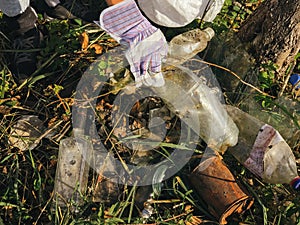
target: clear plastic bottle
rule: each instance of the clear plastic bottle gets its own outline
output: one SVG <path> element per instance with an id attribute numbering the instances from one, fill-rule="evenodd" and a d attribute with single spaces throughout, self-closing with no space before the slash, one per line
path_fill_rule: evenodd
<path id="1" fill-rule="evenodd" d="M 202 74 L 200 77 L 196 75 L 190 70 L 180 65 L 188 60 L 206 48 L 209 41 L 214 37 L 215 33 L 213 29 L 209 27 L 203 30 L 199 29 L 191 30 L 176 36 L 169 42 L 168 57 L 166 63 L 163 68 L 163 76 L 166 84 L 162 87 L 154 88 L 158 95 L 163 98 L 169 109 L 179 116 L 192 130 L 199 134 L 201 138 L 205 141 L 210 148 L 220 153 L 224 153 L 228 146 L 233 146 L 237 143 L 238 135 L 238 130 L 236 126 L 225 110 L 216 91 L 214 90 L 205 83 L 206 77 L 215 77 L 211 70 L 205 70 L 205 78 Z"/>
<path id="2" fill-rule="evenodd" d="M 203 29 L 205 30 L 197 29 L 191 30 L 176 36 L 170 41 L 169 45 L 168 58 L 167 63 L 174 64 L 180 64 L 186 61 L 194 56 L 198 53 L 202 51 L 206 48 L 209 41 L 213 38 L 215 34 L 213 29 L 208 27 L 209 28 Z"/>
<path id="3" fill-rule="evenodd" d="M 290 147 L 275 128 L 257 119 L 237 108 L 232 106 L 227 106 L 227 111 L 238 127 L 239 129 L 239 140 L 237 145 L 227 150 L 248 169 L 257 176 L 267 183 L 277 184 L 282 183 L 290 183 L 295 190 L 300 190 L 300 178 L 297 172 L 296 160 Z"/>
<path id="4" fill-rule="evenodd" d="M 178 117 L 203 139 L 210 148 L 218 152 L 223 153 L 225 152 L 228 146 L 233 146 L 237 143 L 238 137 L 238 129 L 232 120 L 228 115 L 223 105 L 217 95 L 197 76 L 190 70 L 181 66 L 177 66 L 169 69 L 165 69 L 163 73 L 165 84 L 163 87 L 152 87 L 158 96 L 162 98 L 170 110 L 175 113 Z"/>
<path id="5" fill-rule="evenodd" d="M 83 203 L 82 193 L 86 192 L 88 179 L 89 166 L 81 151 L 88 142 L 83 140 L 81 143 L 73 137 L 69 137 L 60 141 L 58 159 L 56 171 L 54 190 L 55 196 L 54 200 L 58 206 L 63 207 L 67 207 L 66 203 L 70 203 L 72 201 L 79 205 Z M 90 146 L 87 147 L 91 148 Z M 81 147 L 78 146 L 81 145 Z"/>

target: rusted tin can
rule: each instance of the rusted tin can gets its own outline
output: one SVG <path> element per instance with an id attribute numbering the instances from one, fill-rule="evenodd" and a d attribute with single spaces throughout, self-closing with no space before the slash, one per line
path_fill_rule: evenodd
<path id="1" fill-rule="evenodd" d="M 193 171 L 190 177 L 191 182 L 194 188 L 200 197 L 204 200 L 207 205 L 208 209 L 213 216 L 218 219 L 220 224 L 227 224 L 226 219 L 230 216 L 234 214 L 240 214 L 250 208 L 254 202 L 252 197 L 248 195 L 241 189 L 233 175 L 224 163 L 219 155 L 215 155 L 209 157 L 200 163 Z"/>

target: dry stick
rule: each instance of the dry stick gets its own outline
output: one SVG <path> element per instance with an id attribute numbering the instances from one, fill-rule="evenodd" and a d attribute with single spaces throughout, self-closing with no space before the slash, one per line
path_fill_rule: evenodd
<path id="1" fill-rule="evenodd" d="M 284 81 L 283 88 L 282 86 L 280 93 L 279 91 L 278 97 L 281 97 L 283 94 L 287 86 L 291 75 L 296 65 L 294 62 L 293 65 L 287 69 L 287 76 L 285 80 Z"/>
<path id="2" fill-rule="evenodd" d="M 40 219 L 42 215 L 45 211 L 48 206 L 51 202 L 53 198 L 53 193 L 52 191 L 51 196 L 47 202 L 46 203 L 44 207 L 42 208 L 40 213 L 37 218 L 35 222 L 33 222 L 33 225 L 37 225 L 39 220 L 40 220 Z"/>
<path id="3" fill-rule="evenodd" d="M 191 60 L 200 62 L 208 65 L 213 66 L 217 68 L 221 69 L 229 73 L 235 77 L 242 83 L 250 87 L 261 94 L 265 96 L 272 97 L 270 98 L 275 98 L 275 97 L 268 94 L 262 91 L 256 87 L 249 83 L 245 81 L 241 78 L 234 72 L 229 69 L 219 65 L 212 63 L 207 62 L 207 61 L 196 59 L 191 59 Z"/>
<path id="4" fill-rule="evenodd" d="M 38 138 L 36 139 L 29 149 L 29 150 L 33 150 L 43 138 L 50 134 L 53 130 L 57 128 L 63 121 L 62 120 L 60 121 L 51 128 L 44 132 L 44 134 L 43 134 Z"/>
<path id="5" fill-rule="evenodd" d="M 175 220 L 181 217 L 186 216 L 193 211 L 191 209 L 191 211 L 177 215 L 170 218 L 166 219 L 161 222 L 158 222 L 150 224 L 136 224 L 139 225 L 158 225 L 162 223 L 165 223 L 170 221 Z M 128 223 L 127 225 L 129 225 Z"/>
<path id="6" fill-rule="evenodd" d="M 89 45 L 88 44 L 87 49 L 88 49 L 95 43 L 103 37 L 106 33 L 104 31 L 102 34 L 98 36 L 95 40 L 91 41 Z"/>
<path id="7" fill-rule="evenodd" d="M 109 133 L 105 141 L 104 142 L 104 143 L 108 143 L 107 142 L 113 134 L 114 131 L 116 127 L 117 127 L 121 120 L 124 114 L 123 112 L 122 115 L 121 114 L 120 119 L 119 117 L 111 131 Z"/>
<path id="8" fill-rule="evenodd" d="M 59 98 L 58 100 L 52 101 L 45 106 L 48 107 L 54 104 L 61 102 L 61 101 Z M 65 100 L 71 100 L 74 98 L 62 98 Z"/>
<path id="9" fill-rule="evenodd" d="M 184 213 L 174 216 L 171 218 L 165 220 L 162 222 L 168 222 L 174 220 L 175 220 L 181 217 L 186 216 L 192 212 L 194 210 L 190 210 L 192 211 L 189 211 L 185 213 Z"/>
<path id="10" fill-rule="evenodd" d="M 65 111 L 67 113 L 69 110 L 66 105 L 66 103 L 65 103 L 63 98 L 60 97 L 59 93 L 55 93 L 55 94 L 59 100 Z"/>
<path id="11" fill-rule="evenodd" d="M 64 127 L 65 129 L 61 134 L 56 140 L 56 142 L 59 142 L 65 135 L 69 130 L 71 128 L 70 121 L 68 121 Z"/>
<path id="12" fill-rule="evenodd" d="M 35 113 L 36 111 L 33 109 L 26 108 L 21 106 L 13 106 L 12 109 L 16 109 L 23 110 L 29 112 Z"/>
<path id="13" fill-rule="evenodd" d="M 10 101 L 16 100 L 16 98 L 14 97 L 9 97 L 11 98 L 6 98 L 0 99 L 0 105 L 4 104 L 5 102 Z"/>
<path id="14" fill-rule="evenodd" d="M 162 200 L 156 200 L 152 199 L 147 201 L 148 202 L 151 204 L 167 204 L 181 202 L 181 200 L 179 199 Z"/>

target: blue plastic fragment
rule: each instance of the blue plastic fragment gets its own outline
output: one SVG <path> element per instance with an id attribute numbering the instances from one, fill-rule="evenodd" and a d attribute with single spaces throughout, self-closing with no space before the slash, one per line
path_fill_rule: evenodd
<path id="1" fill-rule="evenodd" d="M 293 179 L 292 183 L 291 181 L 291 186 L 292 186 L 294 190 L 298 190 L 299 192 L 300 188 L 300 177 L 295 177 L 297 178 Z"/>
<path id="2" fill-rule="evenodd" d="M 297 84 L 296 88 L 294 89 L 300 89 L 300 74 L 292 74 L 289 80 L 289 81 L 293 86 L 293 87 Z"/>

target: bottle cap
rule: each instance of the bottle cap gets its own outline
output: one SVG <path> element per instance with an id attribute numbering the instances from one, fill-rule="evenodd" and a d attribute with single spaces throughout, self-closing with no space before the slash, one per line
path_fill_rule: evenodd
<path id="1" fill-rule="evenodd" d="M 300 83 L 299 83 L 298 82 L 300 81 L 300 74 L 292 74 L 289 80 L 289 81 L 294 87 L 297 83 L 298 83 L 297 87 L 296 85 L 296 89 L 300 89 Z"/>
<path id="2" fill-rule="evenodd" d="M 291 181 L 290 185 L 294 188 L 292 189 L 296 190 L 300 191 L 300 177 L 299 176 L 295 178 Z"/>

